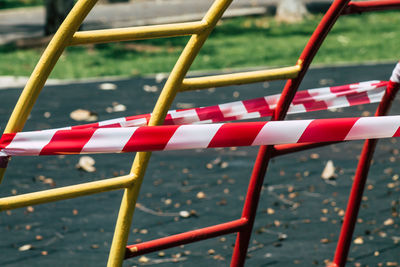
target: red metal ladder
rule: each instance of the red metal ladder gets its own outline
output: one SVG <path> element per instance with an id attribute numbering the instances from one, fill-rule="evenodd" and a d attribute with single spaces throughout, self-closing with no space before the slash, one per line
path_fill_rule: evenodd
<path id="1" fill-rule="evenodd" d="M 304 144 L 265 146 L 260 147 L 253 169 L 246 196 L 241 218 L 233 221 L 150 241 L 128 246 L 126 252 L 126 259 L 152 252 L 223 235 L 238 232 L 230 266 L 243 266 L 245 261 L 262 187 L 269 163 L 272 158 L 287 154 L 327 145 L 331 143 L 310 143 Z M 400 1 L 375 1 L 353 2 L 346 0 L 336 0 L 332 4 L 314 32 L 298 60 L 301 69 L 297 77 L 287 81 L 277 106 L 272 120 L 283 120 L 298 88 L 313 59 L 333 26 L 341 15 L 393 9 L 400 9 Z M 359 161 L 353 185 L 351 191 L 333 262 L 330 266 L 345 266 L 360 205 L 373 153 L 378 140 L 366 140 Z M 384 97 L 376 111 L 375 116 L 387 115 L 398 88 L 390 82 Z"/>

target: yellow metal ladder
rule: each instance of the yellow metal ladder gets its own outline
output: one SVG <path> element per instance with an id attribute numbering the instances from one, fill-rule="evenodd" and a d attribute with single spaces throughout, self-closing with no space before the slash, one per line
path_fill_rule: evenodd
<path id="1" fill-rule="evenodd" d="M 22 131 L 26 121 L 44 85 L 56 63 L 67 46 L 122 41 L 190 35 L 192 35 L 176 63 L 155 105 L 149 125 L 153 126 L 162 124 L 169 108 L 178 92 L 237 84 L 241 84 L 272 80 L 296 78 L 301 69 L 301 65 L 276 69 L 236 73 L 195 78 L 185 78 L 190 67 L 204 43 L 230 4 L 233 0 L 216 0 L 209 9 L 201 21 L 193 22 L 151 26 L 76 32 L 84 19 L 98 0 L 79 0 L 61 26 L 47 47 L 29 79 L 14 109 L 6 127 L 5 133 L 13 133 Z M 108 266 L 121 266 L 123 261 L 128 237 L 136 202 L 147 166 L 151 156 L 151 152 L 137 152 L 129 175 L 42 191 L 7 197 L 0 199 L 0 211 L 13 209 L 38 204 L 67 199 L 114 190 L 125 189 L 120 208 L 108 261 Z M 0 182 L 4 175 L 5 167 L 0 172 Z"/>

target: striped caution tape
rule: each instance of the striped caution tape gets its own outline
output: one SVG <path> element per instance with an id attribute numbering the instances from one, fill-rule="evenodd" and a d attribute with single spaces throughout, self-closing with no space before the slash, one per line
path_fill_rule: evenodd
<path id="1" fill-rule="evenodd" d="M 259 122 L 226 123 L 191 125 L 179 125 L 131 127 L 123 128 L 97 128 L 22 132 L 14 134 L 4 134 L 0 141 L 1 154 L 9 156 L 24 155 L 46 155 L 100 153 L 115 153 L 141 151 L 174 150 L 238 146 L 252 146 L 295 143 L 342 141 L 364 139 L 396 137 L 400 136 L 400 116 L 387 116 L 383 117 L 373 117 L 307 120 Z"/>
<path id="2" fill-rule="evenodd" d="M 399 136 L 400 116 L 306 120 L 262 122 L 201 124 L 186 125 L 190 123 L 207 122 L 216 122 L 249 118 L 254 118 L 271 115 L 280 95 L 236 102 L 210 107 L 169 112 L 167 119 L 167 124 L 186 124 L 145 127 L 126 127 L 136 125 L 132 121 L 139 120 L 146 124 L 149 114 L 139 118 L 132 117 L 102 122 L 96 124 L 41 131 L 13 133 L 4 134 L 0 140 L 0 159 L 6 159 L 10 156 L 19 155 L 46 155 L 96 153 L 115 153 L 141 151 L 172 150 L 217 147 L 266 145 L 292 143 L 341 141 L 363 139 L 395 137 Z M 381 82 L 374 81 L 343 86 L 307 90 L 299 92 L 294 99 L 290 109 L 290 113 L 323 109 L 331 107 L 341 107 L 380 101 L 386 87 L 389 83 L 391 88 L 398 88 L 400 79 L 400 62 L 394 70 L 389 82 Z M 371 91 L 379 88 L 378 93 L 374 95 Z M 7 160 L 3 160 L 0 165 L 6 165 Z"/>
<path id="3" fill-rule="evenodd" d="M 369 81 L 340 86 L 319 88 L 300 91 L 297 93 L 288 111 L 289 114 L 307 112 L 327 109 L 347 107 L 364 104 L 380 102 L 383 96 L 388 82 L 384 81 Z M 169 111 L 165 120 L 164 125 L 198 124 L 201 123 L 211 123 L 250 119 L 272 116 L 274 110 L 281 94 L 279 94 L 253 99 L 222 104 L 213 106 Z M 115 119 L 89 124 L 70 127 L 73 129 L 94 128 L 119 127 L 134 127 L 147 125 L 150 118 L 151 114 L 146 114 Z"/>

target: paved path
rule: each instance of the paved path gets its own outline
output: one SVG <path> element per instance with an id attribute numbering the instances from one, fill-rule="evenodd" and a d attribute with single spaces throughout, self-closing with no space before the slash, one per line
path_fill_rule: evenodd
<path id="1" fill-rule="evenodd" d="M 128 3 L 102 4 L 96 5 L 84 22 L 83 29 L 94 29 L 109 28 L 156 24 L 198 20 L 202 18 L 206 11 L 214 0 L 135 0 Z M 12 10 L 0 11 L 0 45 L 20 38 L 43 36 L 45 12 L 43 7 L 35 8 L 13 9 Z M 225 17 L 260 14 L 266 13 L 269 7 L 275 6 L 278 0 L 235 0 L 225 14 Z M 328 2 L 331 0 L 307 0 L 307 2 Z"/>
<path id="2" fill-rule="evenodd" d="M 84 21 L 83 29 L 95 29 L 115 27 L 121 27 L 156 24 L 161 23 L 169 23 L 194 20 L 200 19 L 209 7 L 213 1 L 209 0 L 196 1 L 192 0 L 175 0 L 169 1 L 161 0 L 149 0 L 145 1 L 134 1 L 129 3 L 101 4 L 96 5 L 92 11 Z M 43 7 L 15 10 L 2 11 L 0 14 L 0 45 L 19 38 L 42 36 L 45 16 L 45 11 Z M 266 9 L 262 2 L 270 2 L 265 0 L 258 0 L 253 3 L 247 0 L 239 0 L 234 3 L 227 12 L 225 16 L 256 14 L 265 13 Z"/>

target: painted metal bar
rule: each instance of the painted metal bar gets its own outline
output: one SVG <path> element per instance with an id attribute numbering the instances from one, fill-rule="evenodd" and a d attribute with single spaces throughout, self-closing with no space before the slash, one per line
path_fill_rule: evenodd
<path id="1" fill-rule="evenodd" d="M 174 235 L 169 236 L 162 238 L 145 242 L 138 244 L 127 246 L 126 251 L 125 258 L 130 258 L 149 253 L 178 246 L 212 238 L 223 235 L 234 233 L 242 230 L 246 225 L 248 221 L 244 218 L 242 218 L 237 220 L 208 227 Z"/>
<path id="2" fill-rule="evenodd" d="M 299 58 L 298 64 L 302 66 L 302 69 L 299 74 L 297 78 L 289 80 L 286 84 L 278 104 L 275 114 L 276 119 L 283 119 L 289 106 L 291 101 L 289 103 L 285 103 L 287 93 L 290 95 L 289 99 L 292 99 L 298 88 L 315 55 L 319 49 L 328 34 L 343 10 L 347 5 L 349 1 L 347 0 L 335 0 L 327 12 L 324 16 L 314 32 L 311 37 Z M 292 88 L 297 88 L 294 90 L 290 89 Z"/>
<path id="3" fill-rule="evenodd" d="M 326 146 L 337 143 L 342 143 L 340 142 L 322 142 L 318 143 L 311 143 L 293 144 L 275 145 L 272 157 L 276 157 L 285 155 L 297 152 L 304 151 L 310 149 Z"/>
<path id="4" fill-rule="evenodd" d="M 348 203 L 336 249 L 332 267 L 337 267 L 335 266 L 343 267 L 345 266 L 353 235 L 363 194 L 374 151 L 378 142 L 378 139 L 369 139 L 365 141 L 355 175 L 349 198 Z M 389 83 L 385 94 L 376 111 L 375 116 L 383 116 L 387 115 L 389 111 L 398 90 L 399 90 L 399 86 L 392 82 Z"/>
<path id="5" fill-rule="evenodd" d="M 254 71 L 236 73 L 219 75 L 199 77 L 193 78 L 188 78 L 184 79 L 180 91 L 187 91 L 210 88 L 211 87 L 220 87 L 224 86 L 245 84 L 252 83 L 267 81 L 287 79 L 296 77 L 300 71 L 301 67 L 297 65 L 294 66 L 274 69 Z"/>
<path id="6" fill-rule="evenodd" d="M 78 29 L 84 19 L 96 3 L 99 0 L 79 0 L 74 6 L 52 39 L 40 58 L 16 104 L 5 129 L 4 133 L 17 132 L 22 130 L 37 98 L 51 72 L 62 53 L 74 34 Z M 0 168 L 0 184 L 5 172 L 5 168 Z"/>
<path id="7" fill-rule="evenodd" d="M 104 192 L 125 188 L 129 187 L 132 183 L 132 175 L 127 175 L 114 178 L 69 186 L 41 191 L 14 196 L 6 197 L 0 199 L 0 211 L 14 209 L 23 207 L 51 202 L 68 199 Z"/>
<path id="8" fill-rule="evenodd" d="M 217 0 L 212 5 L 206 14 L 202 21 L 208 24 L 207 30 L 199 34 L 193 35 L 188 42 L 173 69 L 157 101 L 149 122 L 149 126 L 161 125 L 162 124 L 171 105 L 178 91 L 182 84 L 182 82 L 195 58 L 211 32 L 227 8 L 231 4 L 232 0 Z M 133 163 L 131 171 L 135 178 L 135 182 L 133 186 L 126 189 L 122 200 L 117 221 L 108 261 L 108 267 L 121 266 L 124 258 L 125 250 L 136 203 L 144 176 L 151 154 L 150 152 L 138 152 Z"/>
<path id="9" fill-rule="evenodd" d="M 376 11 L 393 10 L 400 9 L 400 1 L 398 0 L 380 0 L 378 1 L 372 1 L 354 2 L 350 2 L 347 7 L 343 10 L 342 14 L 344 15 L 349 14 L 360 13 Z"/>
<path id="10" fill-rule="evenodd" d="M 302 68 L 298 75 L 295 79 L 288 80 L 284 88 L 281 96 L 279 100 L 272 120 L 283 120 L 299 86 L 314 57 L 327 35 L 350 0 L 335 0 L 332 4 L 327 12 L 324 16 L 314 32 L 299 58 L 298 63 Z M 245 230 L 238 233 L 234 250 L 232 257 L 231 266 L 243 266 L 246 258 L 247 250 L 251 235 L 260 196 L 262 186 L 269 162 L 272 157 L 274 148 L 273 146 L 261 146 L 258 153 L 251 177 L 242 214 L 242 218 L 247 218 L 249 223 Z"/>
<path id="11" fill-rule="evenodd" d="M 255 162 L 250 180 L 242 213 L 242 218 L 247 218 L 249 221 L 246 228 L 238 233 L 235 244 L 234 250 L 231 261 L 231 266 L 243 266 L 246 258 L 248 246 L 250 239 L 253 226 L 260 196 L 262 186 L 265 174 L 270 160 L 272 156 L 273 146 L 261 146 L 259 151 Z"/>
<path id="12" fill-rule="evenodd" d="M 158 25 L 135 27 L 112 29 L 86 31 L 76 32 L 73 37 L 69 45 L 75 45 L 90 44 L 112 42 L 147 39 L 169 37 L 182 36 L 201 33 L 209 26 L 203 21 L 198 22 L 193 22 Z"/>

